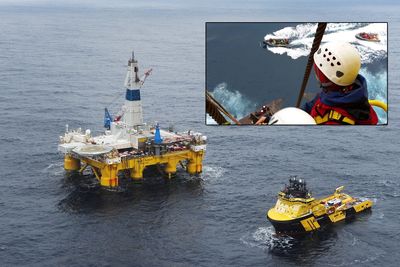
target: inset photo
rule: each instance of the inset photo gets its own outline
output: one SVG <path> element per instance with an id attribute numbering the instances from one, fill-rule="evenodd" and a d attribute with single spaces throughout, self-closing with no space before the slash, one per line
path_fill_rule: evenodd
<path id="1" fill-rule="evenodd" d="M 207 125 L 388 125 L 388 24 L 360 22 L 309 23 L 241 22 L 206 22 L 206 112 L 205 119 Z"/>

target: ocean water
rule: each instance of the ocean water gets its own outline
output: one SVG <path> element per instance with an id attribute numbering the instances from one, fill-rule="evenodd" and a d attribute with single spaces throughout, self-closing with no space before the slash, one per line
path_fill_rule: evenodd
<path id="1" fill-rule="evenodd" d="M 308 57 L 316 31 L 317 23 L 262 23 L 258 22 L 250 23 L 207 23 L 206 52 L 206 88 L 232 115 L 239 119 L 243 118 L 263 105 L 277 99 L 283 99 L 282 107 L 295 106 L 303 78 Z M 359 51 L 362 65 L 360 72 L 366 79 L 369 99 L 377 99 L 387 103 L 387 46 L 387 23 L 358 23 L 354 22 L 340 23 L 328 23 L 322 42 L 343 41 L 349 42 Z M 321 90 L 316 80 L 314 71 L 312 70 L 302 103 L 309 101 Z M 291 41 L 289 47 L 274 47 L 266 46 L 262 43 L 265 38 L 287 38 Z M 376 43 L 358 40 L 355 35 L 360 32 L 373 32 L 379 34 L 380 42 Z M 387 114 L 379 108 L 375 108 L 379 118 L 379 124 L 387 124 Z M 211 117 L 207 117 L 207 124 L 215 124 Z"/>
<path id="2" fill-rule="evenodd" d="M 400 180 L 398 172 L 400 149 L 398 145 L 400 110 L 398 67 L 400 22 L 395 12 L 399 5 L 394 2 L 376 5 L 372 1 L 350 7 L 351 13 L 343 13 L 343 6 L 322 7 L 309 0 L 299 7 L 285 1 L 268 5 L 255 0 L 245 4 L 235 1 L 197 3 L 181 1 L 132 4 L 126 1 L 118 1 L 116 8 L 104 2 L 93 7 L 93 1 L 62 3 L 24 1 L 18 4 L 8 1 L 0 5 L 0 101 L 1 105 L 0 152 L 0 262 L 2 266 L 24 265 L 28 266 L 81 265 L 111 266 L 120 265 L 147 266 L 361 266 L 398 266 Z M 315 20 L 336 20 L 345 16 L 356 21 L 367 20 L 389 20 L 389 125 L 382 127 L 213 127 L 204 125 L 205 21 L 308 21 L 311 11 Z M 103 109 L 119 94 L 123 97 L 123 83 L 127 61 L 133 48 L 143 69 L 154 68 L 142 91 L 145 121 L 158 121 L 163 128 L 173 124 L 177 130 L 194 129 L 208 135 L 209 141 L 203 175 L 191 177 L 181 171 L 174 180 L 167 182 L 155 173 L 149 172 L 143 184 L 127 183 L 119 192 L 111 192 L 98 188 L 92 176 L 65 175 L 62 164 L 63 158 L 57 151 L 58 136 L 63 134 L 66 122 L 72 127 L 91 128 L 93 133 L 102 131 Z M 367 213 L 348 224 L 341 224 L 299 239 L 277 237 L 265 216 L 266 211 L 275 203 L 277 193 L 292 174 L 305 178 L 316 196 L 325 196 L 342 184 L 350 195 L 373 198 L 375 204 L 371 213 Z"/>

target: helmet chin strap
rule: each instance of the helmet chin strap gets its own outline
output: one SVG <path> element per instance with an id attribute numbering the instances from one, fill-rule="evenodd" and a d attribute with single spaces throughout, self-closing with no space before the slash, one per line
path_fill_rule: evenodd
<path id="1" fill-rule="evenodd" d="M 323 83 L 319 82 L 321 90 L 326 93 L 336 91 L 340 91 L 344 93 L 349 91 L 350 89 L 351 91 L 352 86 L 339 86 L 331 82 Z"/>
<path id="2" fill-rule="evenodd" d="M 332 87 L 330 86 L 335 85 L 331 82 L 329 82 L 323 83 L 319 82 L 320 88 L 325 89 L 326 90 L 330 88 L 328 87 Z"/>
<path id="3" fill-rule="evenodd" d="M 340 90 L 344 92 L 348 90 L 349 87 L 347 86 L 340 86 L 330 81 L 325 82 L 321 82 L 319 79 L 317 75 L 316 74 L 316 78 L 319 84 L 319 87 L 326 93 L 332 91 L 338 91 Z"/>
<path id="4" fill-rule="evenodd" d="M 329 87 L 333 86 L 334 84 L 335 83 L 328 81 L 330 82 L 321 82 L 317 74 L 315 77 L 319 84 L 319 87 L 323 89 L 325 91 L 329 91 Z"/>

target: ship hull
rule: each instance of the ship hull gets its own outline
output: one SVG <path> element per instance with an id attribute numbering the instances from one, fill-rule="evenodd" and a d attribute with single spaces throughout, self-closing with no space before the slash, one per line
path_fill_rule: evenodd
<path id="1" fill-rule="evenodd" d="M 263 41 L 264 44 L 271 47 L 287 47 L 289 46 L 289 42 L 288 44 L 275 44 L 271 42 L 267 41 Z"/>
<path id="2" fill-rule="evenodd" d="M 380 40 L 378 39 L 370 39 L 362 37 L 360 34 L 358 34 L 354 36 L 356 37 L 356 38 L 364 41 L 375 42 L 380 42 Z"/>
<path id="3" fill-rule="evenodd" d="M 371 207 L 367 207 L 367 208 L 357 211 L 353 208 L 343 211 L 339 218 L 334 215 L 339 215 L 338 213 L 334 213 L 330 215 L 324 215 L 316 218 L 313 214 L 291 220 L 287 220 L 283 221 L 273 219 L 267 215 L 267 217 L 277 233 L 293 234 L 297 234 L 310 232 L 319 230 L 322 227 L 330 224 L 334 224 L 343 221 L 351 220 L 355 218 L 358 213 L 366 212 L 371 210 Z"/>
<path id="4" fill-rule="evenodd" d="M 279 233 L 299 233 L 306 232 L 301 222 L 303 220 L 313 217 L 312 213 L 310 215 L 296 219 L 292 220 L 284 221 L 275 220 L 270 217 L 267 214 L 267 217 L 270 222 L 273 226 L 276 232 Z"/>

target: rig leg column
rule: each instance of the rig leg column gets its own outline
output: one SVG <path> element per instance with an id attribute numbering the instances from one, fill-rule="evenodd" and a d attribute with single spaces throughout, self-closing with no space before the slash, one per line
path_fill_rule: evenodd
<path id="1" fill-rule="evenodd" d="M 190 174 L 197 174 L 202 172 L 202 161 L 203 153 L 201 152 L 192 152 L 191 157 L 187 166 L 187 172 Z"/>
<path id="2" fill-rule="evenodd" d="M 143 177 L 143 173 L 144 167 L 140 162 L 136 162 L 134 166 L 134 168 L 130 169 L 130 176 L 134 181 L 138 182 L 142 181 Z"/>
<path id="3" fill-rule="evenodd" d="M 179 161 L 174 159 L 169 159 L 165 168 L 165 171 L 168 175 L 169 180 L 172 176 L 172 175 L 176 173 L 177 169 L 177 165 Z"/>
<path id="4" fill-rule="evenodd" d="M 101 170 L 101 177 L 100 182 L 101 186 L 114 187 L 118 186 L 118 172 L 117 165 L 105 165 Z"/>
<path id="5" fill-rule="evenodd" d="M 80 160 L 72 157 L 70 154 L 66 154 L 64 160 L 64 169 L 68 171 L 79 171 L 81 167 Z"/>
<path id="6" fill-rule="evenodd" d="M 203 156 L 203 152 L 197 152 L 196 155 L 196 162 L 197 160 L 196 169 L 196 173 L 202 173 L 202 164 Z"/>
<path id="7" fill-rule="evenodd" d="M 196 172 L 196 165 L 195 161 L 191 159 L 187 165 L 187 172 L 190 174 L 195 174 Z"/>

